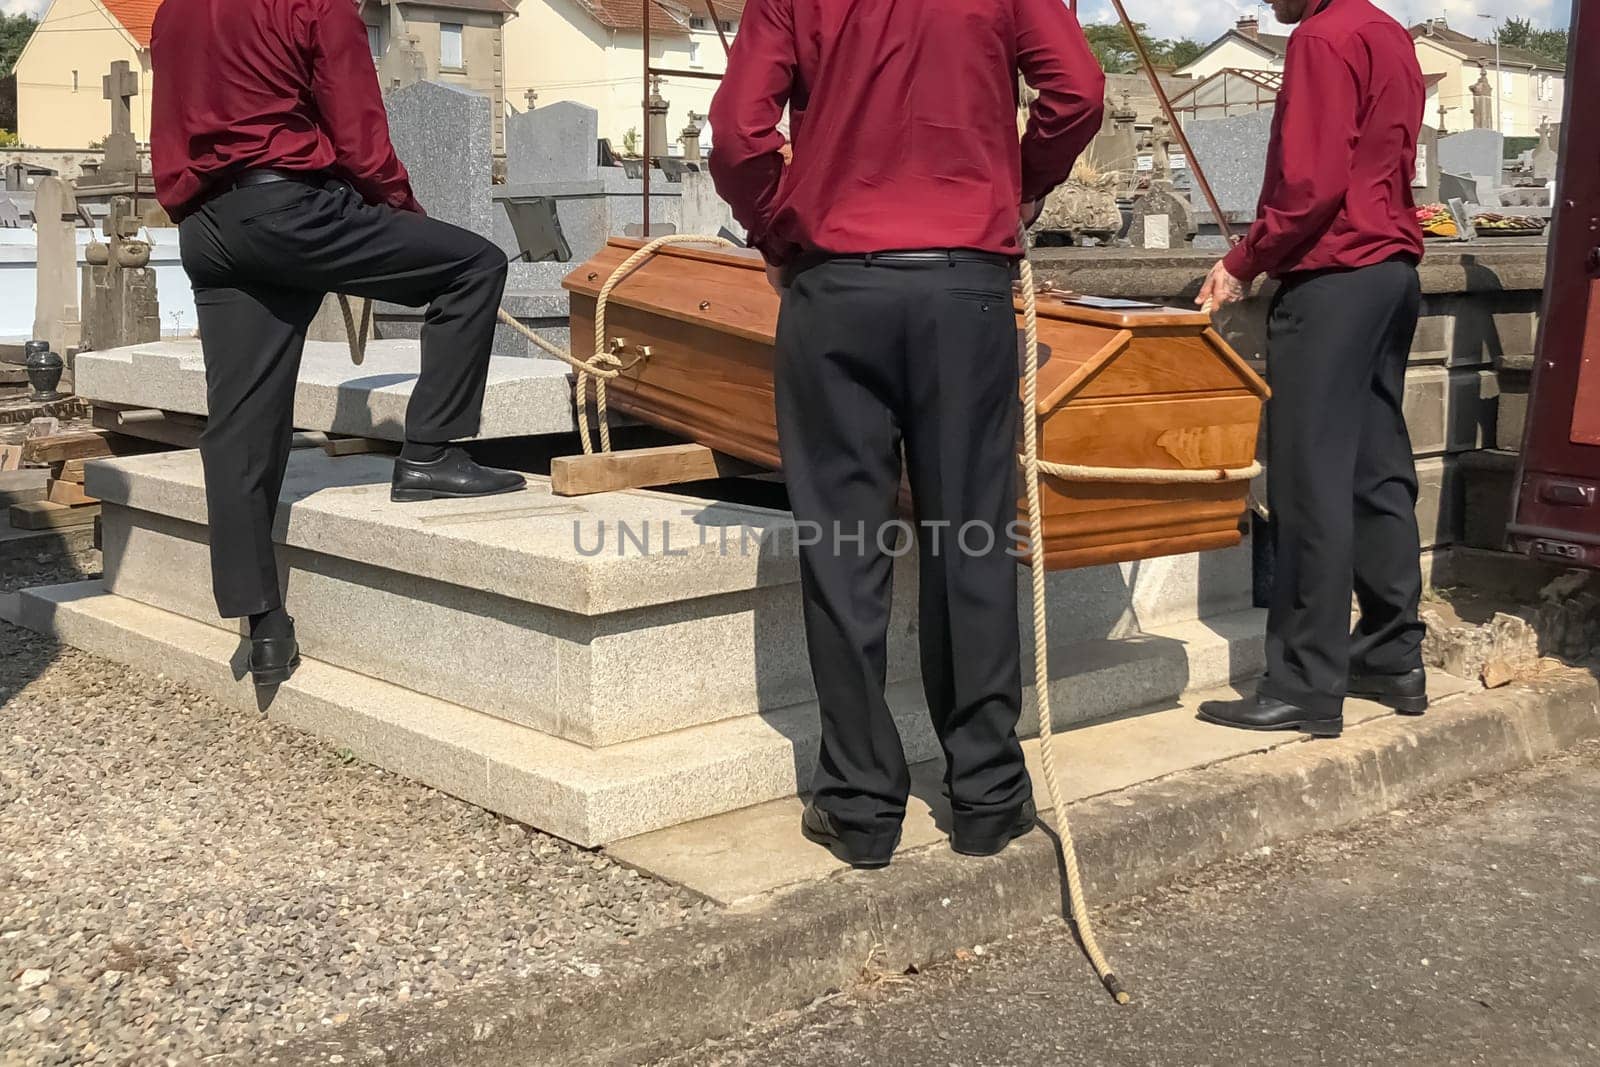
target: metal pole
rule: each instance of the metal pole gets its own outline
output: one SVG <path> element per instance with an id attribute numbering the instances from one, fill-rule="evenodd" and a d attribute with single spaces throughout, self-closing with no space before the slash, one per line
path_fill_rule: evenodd
<path id="1" fill-rule="evenodd" d="M 1501 34 L 1497 26 L 1496 34 L 1496 131 L 1503 135 L 1502 103 L 1503 99 L 1503 77 L 1501 61 Z"/>
<path id="2" fill-rule="evenodd" d="M 651 62 L 651 0 L 641 0 L 642 19 L 643 87 L 641 110 L 643 120 L 640 144 L 644 162 L 642 193 L 642 238 L 648 242 L 651 238 L 651 205 L 650 198 L 651 176 L 650 132 Z"/>
<path id="3" fill-rule="evenodd" d="M 1121 0 L 1110 0 L 1131 39 L 1137 55 L 1165 115 L 1184 153 L 1189 170 L 1200 187 L 1221 234 L 1228 243 L 1232 244 L 1235 238 L 1186 136 L 1155 70 L 1153 63 Z"/>

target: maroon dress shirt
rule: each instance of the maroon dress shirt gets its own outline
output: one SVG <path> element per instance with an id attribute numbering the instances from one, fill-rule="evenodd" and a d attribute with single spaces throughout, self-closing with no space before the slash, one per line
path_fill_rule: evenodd
<path id="1" fill-rule="evenodd" d="M 801 251 L 843 254 L 935 248 L 963 248 L 1015 256 L 1022 253 L 1018 240 L 1018 204 L 1042 197 L 1065 178 L 1102 123 L 1104 77 L 1072 12 L 1060 0 L 753 0 L 746 6 L 724 79 L 711 106 L 711 170 L 718 190 L 771 263 L 783 263 Z M 1019 148 L 1016 120 L 1019 71 L 1039 94 Z M 778 126 L 787 105 L 794 160 L 785 168 Z"/>
<path id="2" fill-rule="evenodd" d="M 1423 242 L 1412 193 L 1418 135 L 1425 105 L 1425 89 L 1412 38 L 1402 26 L 1366 0 L 1333 0 L 1304 21 L 1290 37 L 1282 87 L 1278 95 L 1258 216 L 1244 240 L 1229 252 L 1224 262 L 1229 273 L 1247 283 L 1259 275 L 1369 266 L 1403 254 L 1421 259 Z"/>
<path id="3" fill-rule="evenodd" d="M 365 25 L 351 0 L 164 0 L 155 19 L 151 48 L 154 73 L 151 149 L 158 198 L 175 221 L 192 212 L 225 176 L 256 167 L 325 174 L 348 180 L 366 201 L 421 213 L 406 171 L 393 150 Z"/>

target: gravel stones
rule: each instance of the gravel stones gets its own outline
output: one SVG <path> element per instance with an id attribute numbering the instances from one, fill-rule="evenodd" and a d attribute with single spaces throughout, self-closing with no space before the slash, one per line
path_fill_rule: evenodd
<path id="1" fill-rule="evenodd" d="M 606 965 L 635 934 L 690 919 L 710 909 L 697 898 L 590 853 L 358 762 L 295 730 L 226 709 L 159 676 L 143 676 L 0 622 L 0 816 L 6 860 L 0 867 L 0 1064 L 191 1063 L 220 1053 L 244 1056 L 316 1028 L 340 1026 L 360 1010 L 470 992 L 474 983 Z M 77 577 L 94 563 L 40 560 L 6 567 L 0 591 Z"/>

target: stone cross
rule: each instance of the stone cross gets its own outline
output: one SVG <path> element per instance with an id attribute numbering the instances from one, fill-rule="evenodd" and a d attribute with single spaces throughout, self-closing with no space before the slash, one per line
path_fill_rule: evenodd
<path id="1" fill-rule="evenodd" d="M 525 93 L 525 98 L 528 111 L 533 111 L 537 108 L 538 92 L 534 89 L 530 88 Z"/>
<path id="2" fill-rule="evenodd" d="M 112 64 L 110 73 L 102 78 L 104 99 L 111 102 L 112 126 L 111 135 L 132 135 L 131 99 L 139 93 L 139 79 L 132 71 L 128 62 L 124 60 L 119 60 Z"/>

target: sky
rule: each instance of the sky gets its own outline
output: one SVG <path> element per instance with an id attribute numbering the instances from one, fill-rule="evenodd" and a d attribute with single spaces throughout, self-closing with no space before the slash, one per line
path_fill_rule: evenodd
<path id="1" fill-rule="evenodd" d="M 1208 0 L 1173 3 L 1168 0 L 1122 0 L 1131 19 L 1147 23 L 1156 37 L 1167 38 L 1190 38 L 1207 43 L 1223 33 L 1240 17 L 1254 13 L 1260 20 L 1262 32 L 1288 33 L 1288 28 L 1280 26 L 1272 16 L 1270 5 L 1246 0 Z M 1570 0 L 1375 0 L 1377 5 L 1407 25 L 1444 15 L 1452 28 L 1482 38 L 1493 38 L 1493 22 L 1478 15 L 1520 16 L 1544 27 L 1566 27 L 1570 21 Z M 1109 0 L 1079 0 L 1079 16 L 1086 22 L 1113 22 L 1116 17 Z"/>
<path id="2" fill-rule="evenodd" d="M 1260 18 L 1264 32 L 1287 32 L 1271 17 L 1270 6 L 1245 0 L 1192 0 L 1176 3 L 1165 0 L 1122 0 L 1132 19 L 1148 23 L 1155 35 L 1165 38 L 1187 37 L 1207 42 L 1217 37 L 1243 15 L 1254 13 Z M 1542 26 L 1566 26 L 1570 18 L 1569 0 L 1375 0 L 1380 6 L 1408 25 L 1430 17 L 1446 16 L 1453 28 L 1481 37 L 1492 37 L 1492 24 L 1477 15 L 1520 15 Z M 1080 0 L 1080 16 L 1087 22 L 1112 22 L 1116 16 L 1108 0 Z M 0 9 L 8 13 L 26 12 L 38 16 L 47 5 L 48 0 L 0 0 Z"/>

